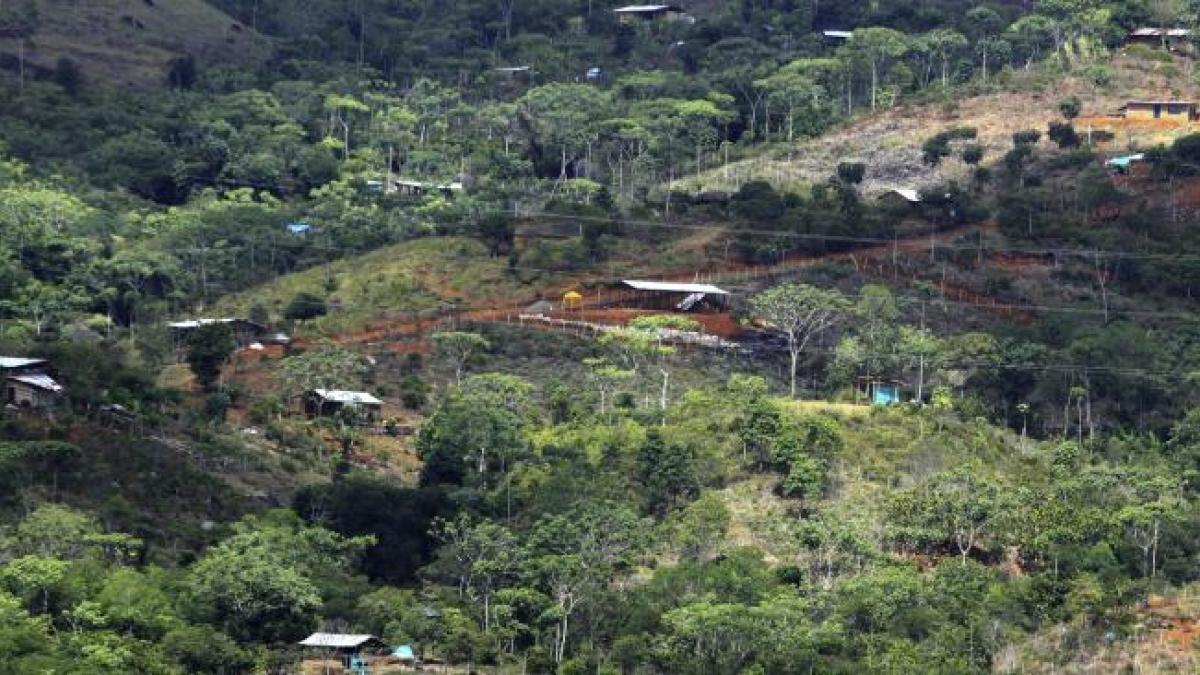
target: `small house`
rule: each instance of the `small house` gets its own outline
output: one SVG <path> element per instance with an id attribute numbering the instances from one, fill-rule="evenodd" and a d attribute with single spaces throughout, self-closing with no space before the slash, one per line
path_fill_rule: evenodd
<path id="1" fill-rule="evenodd" d="M 562 301 L 563 307 L 566 310 L 577 310 L 582 308 L 583 299 L 583 295 L 576 291 L 572 290 L 564 294 Z"/>
<path id="2" fill-rule="evenodd" d="M 407 178 L 394 178 L 386 192 L 398 194 L 405 196 L 423 196 L 432 192 L 439 192 L 446 196 L 463 191 L 463 185 L 459 180 L 446 183 L 433 183 Z"/>
<path id="3" fill-rule="evenodd" d="M 879 378 L 859 377 L 859 391 L 865 395 L 868 402 L 872 405 L 888 406 L 902 403 L 905 384 L 897 380 L 891 380 Z"/>
<path id="4" fill-rule="evenodd" d="M 681 7 L 667 4 L 629 5 L 617 8 L 613 10 L 621 23 L 631 23 L 635 21 L 656 21 L 660 20 L 671 21 L 678 20 L 685 16 Z"/>
<path id="5" fill-rule="evenodd" d="M 834 40 L 845 41 L 851 39 L 853 36 L 853 32 L 844 30 L 824 30 L 822 34 L 825 37 Z"/>
<path id="6" fill-rule="evenodd" d="M 1162 28 L 1142 27 L 1136 29 L 1129 34 L 1126 39 L 1126 44 L 1140 44 L 1152 47 L 1165 48 L 1172 51 L 1191 51 L 1189 42 L 1191 30 L 1182 28 Z"/>
<path id="7" fill-rule="evenodd" d="M 370 393 L 339 390 L 315 389 L 305 393 L 304 404 L 305 413 L 310 417 L 323 417 L 335 415 L 344 409 L 355 410 L 364 416 L 369 422 L 376 422 L 381 418 L 383 402 Z"/>
<path id="8" fill-rule="evenodd" d="M 344 668 L 356 673 L 361 672 L 368 672 L 370 665 L 375 661 L 384 661 L 391 655 L 392 649 L 386 642 L 372 635 L 360 634 L 341 634 L 316 632 L 297 643 L 322 659 L 336 658 L 340 660 Z"/>
<path id="9" fill-rule="evenodd" d="M 903 188 L 894 188 L 888 190 L 880 195 L 877 201 L 883 206 L 892 210 L 909 210 L 919 207 L 922 203 L 922 198 L 919 192 L 915 189 Z"/>
<path id="10" fill-rule="evenodd" d="M 191 334 L 200 327 L 218 323 L 228 325 L 233 332 L 238 346 L 242 348 L 261 341 L 261 336 L 268 330 L 265 326 L 249 320 L 240 318 L 222 318 L 214 319 L 203 318 L 171 322 L 167 324 L 177 349 L 183 348 Z"/>
<path id="11" fill-rule="evenodd" d="M 42 410 L 54 407 L 60 400 L 64 390 L 53 378 L 46 374 L 39 373 L 35 374 L 22 374 L 7 376 L 5 383 L 6 394 L 5 398 L 6 404 L 22 408 Z"/>
<path id="12" fill-rule="evenodd" d="M 296 236 L 305 236 L 312 232 L 312 225 L 309 223 L 301 221 L 287 223 L 286 228 L 289 233 Z"/>
<path id="13" fill-rule="evenodd" d="M 725 311 L 729 309 L 730 292 L 710 284 L 669 282 L 640 280 L 626 280 L 621 282 L 626 290 L 625 297 L 638 307 L 653 309 L 685 311 L 708 309 L 718 311 Z"/>
<path id="14" fill-rule="evenodd" d="M 1158 119 L 1188 122 L 1197 119 L 1197 105 L 1196 101 L 1172 100 L 1132 100 L 1122 107 L 1122 113 L 1125 118 L 1143 120 Z"/>
<path id="15" fill-rule="evenodd" d="M 4 404 L 21 408 L 43 410 L 55 406 L 60 400 L 64 390 L 48 372 L 49 363 L 43 359 L 0 356 L 0 375 L 3 379 L 4 393 Z"/>

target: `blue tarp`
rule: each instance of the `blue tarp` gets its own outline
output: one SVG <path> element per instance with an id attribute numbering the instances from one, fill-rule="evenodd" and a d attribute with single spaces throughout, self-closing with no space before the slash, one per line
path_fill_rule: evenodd
<path id="1" fill-rule="evenodd" d="M 1127 169 L 1132 163 L 1144 160 L 1145 156 L 1141 153 L 1140 153 L 1116 157 L 1109 159 L 1106 163 L 1107 166 L 1111 166 L 1120 169 Z"/>
<path id="2" fill-rule="evenodd" d="M 306 234 L 310 232 L 312 228 L 311 224 L 304 222 L 293 222 L 287 224 L 287 229 L 290 233 L 298 235 Z"/>
<path id="3" fill-rule="evenodd" d="M 876 405 L 891 405 L 900 403 L 900 391 L 898 386 L 887 384 L 879 384 L 874 387 L 872 401 Z"/>
<path id="4" fill-rule="evenodd" d="M 415 660 L 415 655 L 411 645 L 400 645 L 395 648 L 392 655 L 397 658 L 404 661 Z"/>

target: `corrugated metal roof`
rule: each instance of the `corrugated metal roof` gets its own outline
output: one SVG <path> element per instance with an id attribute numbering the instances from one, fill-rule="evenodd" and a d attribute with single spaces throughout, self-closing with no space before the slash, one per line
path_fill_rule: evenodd
<path id="1" fill-rule="evenodd" d="M 651 13 L 665 11 L 681 11 L 680 8 L 672 5 L 656 4 L 658 5 L 630 5 L 614 9 L 613 13 Z"/>
<path id="2" fill-rule="evenodd" d="M 720 295 L 730 295 L 727 291 L 710 284 L 668 282 L 637 280 L 623 280 L 624 284 L 637 290 L 685 293 L 691 294 L 696 293 Z"/>
<path id="3" fill-rule="evenodd" d="M 64 388 L 48 375 L 40 374 L 31 374 L 29 375 L 21 375 L 11 376 L 7 379 L 55 393 L 61 393 Z"/>
<path id="4" fill-rule="evenodd" d="M 195 328 L 206 325 L 217 323 L 224 323 L 226 324 L 235 322 L 238 319 L 230 318 L 221 318 L 219 319 L 203 319 L 187 320 L 167 323 L 168 327 L 178 329 L 184 329 Z"/>
<path id="5" fill-rule="evenodd" d="M 918 191 L 913 189 L 895 188 L 892 191 L 912 203 L 919 203 L 922 201 Z"/>
<path id="6" fill-rule="evenodd" d="M 1153 28 L 1145 27 L 1134 30 L 1131 34 L 1134 37 L 1162 37 L 1165 31 L 1160 28 Z M 1191 32 L 1189 29 L 1177 28 L 1166 29 L 1165 33 L 1169 37 L 1185 37 L 1189 36 Z"/>
<path id="7" fill-rule="evenodd" d="M 45 364 L 47 362 L 43 359 L 28 358 L 18 357 L 10 357 L 0 356 L 0 369 L 10 369 L 21 368 Z"/>
<path id="8" fill-rule="evenodd" d="M 838 30 L 825 30 L 822 34 L 826 37 L 841 39 L 850 39 L 853 35 L 852 31 Z"/>
<path id="9" fill-rule="evenodd" d="M 343 648 L 355 648 L 378 639 L 368 634 L 337 634 L 316 632 L 299 642 L 300 646 L 338 649 Z"/>
<path id="10" fill-rule="evenodd" d="M 382 405 L 382 401 L 369 393 L 339 390 L 331 390 L 317 389 L 313 392 L 326 401 L 344 404 L 351 404 Z"/>

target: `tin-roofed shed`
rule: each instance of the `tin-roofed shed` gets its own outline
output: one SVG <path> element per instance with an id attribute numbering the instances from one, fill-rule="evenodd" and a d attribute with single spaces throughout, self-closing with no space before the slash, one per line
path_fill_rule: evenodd
<path id="1" fill-rule="evenodd" d="M 711 284 L 644 280 L 623 280 L 622 285 L 626 290 L 622 297 L 629 304 L 642 308 L 683 311 L 695 311 L 705 309 L 725 312 L 729 307 L 730 292 Z"/>
<path id="2" fill-rule="evenodd" d="M 319 417 L 335 415 L 342 410 L 347 408 L 355 410 L 363 414 L 368 420 L 373 422 L 378 420 L 382 413 L 383 402 L 372 394 L 365 392 L 338 390 L 315 389 L 305 393 L 304 404 L 305 413 L 311 417 Z"/>

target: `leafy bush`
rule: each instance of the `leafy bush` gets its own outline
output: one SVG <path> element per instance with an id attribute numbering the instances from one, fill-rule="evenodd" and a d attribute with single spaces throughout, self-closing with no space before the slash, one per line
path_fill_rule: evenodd
<path id="1" fill-rule="evenodd" d="M 295 295 L 285 308 L 284 315 L 287 320 L 302 321 L 324 316 L 329 310 L 324 299 L 310 292 L 300 292 Z"/>

